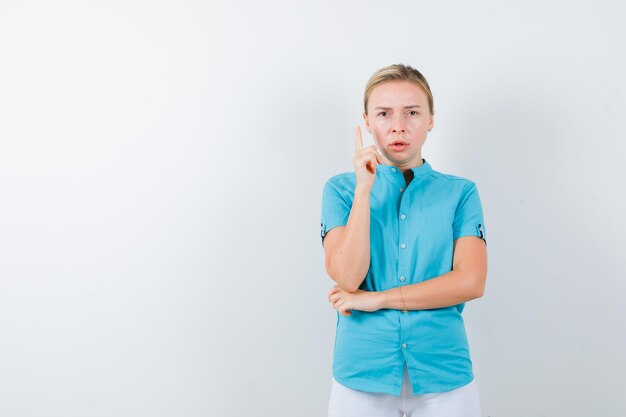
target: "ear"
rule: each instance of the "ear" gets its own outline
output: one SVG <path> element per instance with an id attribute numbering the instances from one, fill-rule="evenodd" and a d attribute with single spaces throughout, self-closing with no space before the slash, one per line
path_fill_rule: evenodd
<path id="1" fill-rule="evenodd" d="M 367 131 L 371 134 L 371 128 L 370 128 L 368 115 L 364 112 L 362 114 L 365 124 L 365 127 Z"/>
<path id="2" fill-rule="evenodd" d="M 433 129 L 434 125 L 434 114 L 435 113 L 431 114 L 429 119 L 428 128 L 429 131 Z"/>

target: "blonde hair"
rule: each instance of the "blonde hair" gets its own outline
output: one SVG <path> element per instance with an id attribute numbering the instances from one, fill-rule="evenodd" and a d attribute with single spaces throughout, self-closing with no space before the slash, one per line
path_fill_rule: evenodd
<path id="1" fill-rule="evenodd" d="M 364 110 L 367 115 L 367 107 L 369 96 L 375 87 L 386 82 L 397 80 L 404 80 L 416 83 L 426 94 L 428 99 L 430 113 L 434 115 L 434 108 L 433 97 L 428 83 L 423 75 L 416 69 L 408 65 L 400 64 L 394 64 L 382 68 L 376 71 L 370 78 L 366 85 L 364 97 Z"/>

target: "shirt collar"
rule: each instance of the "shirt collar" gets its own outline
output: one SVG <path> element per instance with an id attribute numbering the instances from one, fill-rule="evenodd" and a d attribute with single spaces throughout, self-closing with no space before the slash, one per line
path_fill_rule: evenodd
<path id="1" fill-rule="evenodd" d="M 383 163 L 384 164 L 378 164 L 376 167 L 377 172 L 381 172 L 383 174 L 395 176 L 402 176 L 402 171 L 397 167 L 392 165 L 388 165 Z M 423 163 L 421 165 L 410 168 L 413 172 L 415 177 L 422 175 L 426 175 L 432 171 L 431 165 L 423 157 L 422 159 Z"/>

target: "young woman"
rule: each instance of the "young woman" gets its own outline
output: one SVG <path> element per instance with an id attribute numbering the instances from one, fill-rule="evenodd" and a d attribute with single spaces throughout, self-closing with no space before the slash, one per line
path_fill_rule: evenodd
<path id="1" fill-rule="evenodd" d="M 328 416 L 339 417 L 357 416 L 480 417 L 479 393 L 474 378 L 462 313 L 465 302 L 483 296 L 487 271 L 486 237 L 481 203 L 476 184 L 468 179 L 436 171 L 422 156 L 422 147 L 433 124 L 434 110 L 432 93 L 426 79 L 414 68 L 399 64 L 383 68 L 374 73 L 367 84 L 364 97 L 364 124 L 376 144 L 364 149 L 360 129 L 356 127 L 356 147 L 353 162 L 355 171 L 336 174 L 325 183 L 322 196 L 321 233 L 327 274 L 337 283 L 328 294 L 328 299 L 337 312 L 337 325 L 333 361 L 333 374 Z"/>

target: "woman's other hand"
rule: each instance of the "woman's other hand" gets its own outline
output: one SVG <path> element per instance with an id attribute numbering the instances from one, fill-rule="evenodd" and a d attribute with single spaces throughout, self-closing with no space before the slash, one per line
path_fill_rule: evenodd
<path id="1" fill-rule="evenodd" d="M 352 293 L 342 290 L 337 284 L 328 292 L 328 299 L 336 310 L 343 316 L 349 316 L 352 314 L 350 310 L 357 310 L 369 312 L 380 310 L 380 303 L 378 295 L 378 292 L 372 292 L 359 289 Z"/>
<path id="2" fill-rule="evenodd" d="M 356 186 L 364 189 L 371 190 L 376 176 L 376 164 L 382 164 L 382 159 L 377 150 L 376 145 L 372 145 L 369 147 L 364 149 L 362 139 L 360 126 L 356 126 L 356 140 L 355 153 L 353 161 L 357 182 Z"/>

